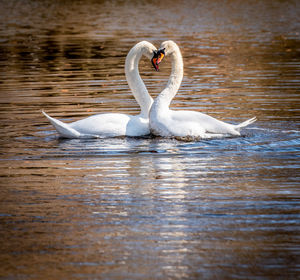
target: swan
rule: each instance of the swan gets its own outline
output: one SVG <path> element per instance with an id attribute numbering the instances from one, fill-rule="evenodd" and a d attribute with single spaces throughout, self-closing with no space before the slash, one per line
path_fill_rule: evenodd
<path id="1" fill-rule="evenodd" d="M 240 129 L 247 126 L 256 121 L 256 116 L 239 124 L 235 125 L 223 122 L 203 113 L 185 110 L 171 110 L 169 107 L 172 100 L 176 94 L 180 86 L 183 76 L 183 61 L 181 53 L 176 43 L 172 41 L 166 41 L 161 44 L 159 51 L 155 52 L 152 59 L 152 63 L 156 71 L 158 71 L 158 66 L 164 57 L 165 56 L 171 56 L 172 70 L 166 87 L 155 99 L 150 110 L 149 119 L 150 130 L 152 134 L 165 137 L 185 137 L 208 138 L 231 136 L 240 136 Z"/>
<path id="2" fill-rule="evenodd" d="M 143 41 L 136 44 L 129 52 L 125 61 L 125 73 L 128 84 L 136 100 L 140 106 L 141 112 L 137 115 L 132 116 L 132 115 L 117 113 L 106 113 L 94 115 L 71 123 L 65 123 L 50 116 L 43 111 L 42 112 L 55 128 L 61 137 L 68 138 L 80 138 L 103 137 L 130 136 L 142 136 L 150 134 L 149 125 L 149 113 L 153 100 L 149 94 L 145 85 L 139 74 L 138 64 L 143 54 L 150 60 L 157 49 L 154 45 L 146 41 Z"/>

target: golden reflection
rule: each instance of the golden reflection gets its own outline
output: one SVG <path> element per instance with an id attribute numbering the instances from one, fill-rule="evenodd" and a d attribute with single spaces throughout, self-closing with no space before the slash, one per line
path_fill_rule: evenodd
<path id="1" fill-rule="evenodd" d="M 6 279 L 28 278 L 41 279 L 99 278 L 108 279 L 196 279 L 269 278 L 296 279 L 299 273 L 297 245 L 299 218 L 297 209 L 299 152 L 299 6 L 296 1 L 146 1 L 34 1 L 0 1 L 0 107 L 1 161 L 0 172 L 1 276 Z M 41 114 L 41 108 L 68 122 L 101 112 L 135 113 L 138 107 L 129 90 L 124 73 L 124 63 L 127 52 L 138 41 L 147 40 L 159 46 L 162 41 L 171 39 L 180 45 L 184 61 L 184 81 L 170 107 L 198 110 L 229 122 L 236 122 L 255 114 L 259 120 L 254 128 L 246 131 L 243 137 L 223 140 L 186 142 L 160 138 L 130 139 L 62 140 L 56 138 L 51 127 Z M 140 72 L 153 98 L 163 89 L 170 74 L 170 64 L 166 57 L 158 73 L 154 72 L 147 60 L 140 63 Z"/>

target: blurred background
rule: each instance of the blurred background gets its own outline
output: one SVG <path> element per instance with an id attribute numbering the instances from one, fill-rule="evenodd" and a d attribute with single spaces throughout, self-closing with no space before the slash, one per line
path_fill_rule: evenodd
<path id="1" fill-rule="evenodd" d="M 300 1 L 241 1 L 237 0 L 227 1 L 66 1 L 0 0 L 0 177 L 0 279 L 280 279 L 296 279 L 299 272 L 299 149 L 300 99 Z M 96 113 L 115 112 L 136 114 L 140 111 L 128 87 L 124 72 L 125 57 L 132 46 L 145 39 L 158 47 L 165 40 L 173 40 L 179 45 L 184 61 L 184 77 L 181 88 L 171 104 L 172 108 L 197 110 L 227 122 L 238 123 L 254 116 L 259 120 L 244 131 L 242 137 L 235 138 L 187 142 L 153 137 L 131 138 L 68 140 L 59 139 L 55 131 L 41 113 L 42 109 L 54 117 L 69 123 Z M 154 98 L 165 86 L 170 73 L 170 61 L 167 56 L 156 73 L 147 58 L 142 58 L 139 69 L 150 93 Z"/>

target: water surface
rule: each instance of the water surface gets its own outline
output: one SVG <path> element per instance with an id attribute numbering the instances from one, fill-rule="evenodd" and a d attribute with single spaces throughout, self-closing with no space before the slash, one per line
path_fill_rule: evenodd
<path id="1" fill-rule="evenodd" d="M 0 132 L 1 174 L 0 233 L 0 279 L 296 279 L 299 274 L 299 185 L 300 64 L 299 7 L 297 1 L 202 1 L 190 1 L 188 5 L 175 1 L 63 1 L 2 1 L 0 5 Z M 184 79 L 180 90 L 172 104 L 172 108 L 198 110 L 230 123 L 238 123 L 256 115 L 259 121 L 242 131 L 242 137 L 196 141 L 183 141 L 156 137 L 99 139 L 60 139 L 42 114 L 40 109 L 68 123 L 101 112 L 139 113 L 138 107 L 127 86 L 124 71 L 125 56 L 134 44 L 146 39 L 158 47 L 161 41 L 171 39 L 179 44 L 184 60 Z M 156 74 L 147 58 L 141 61 L 140 72 L 153 98 L 163 89 L 170 72 L 170 61 L 167 57 Z"/>

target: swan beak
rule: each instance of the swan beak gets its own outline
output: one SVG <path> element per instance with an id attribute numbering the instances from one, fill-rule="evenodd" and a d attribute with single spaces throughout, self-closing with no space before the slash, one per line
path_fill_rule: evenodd
<path id="1" fill-rule="evenodd" d="M 152 64 L 156 71 L 159 71 L 159 67 L 157 61 L 157 57 L 153 57 L 151 60 Z"/>
<path id="2" fill-rule="evenodd" d="M 163 60 L 164 56 L 164 54 L 162 53 L 160 53 L 158 58 L 157 59 L 156 63 L 158 64 Z"/>
<path id="3" fill-rule="evenodd" d="M 159 63 L 163 60 L 164 56 L 164 51 L 158 50 L 159 51 L 154 51 L 154 54 L 152 59 L 151 60 L 152 64 L 156 71 L 159 71 Z"/>

